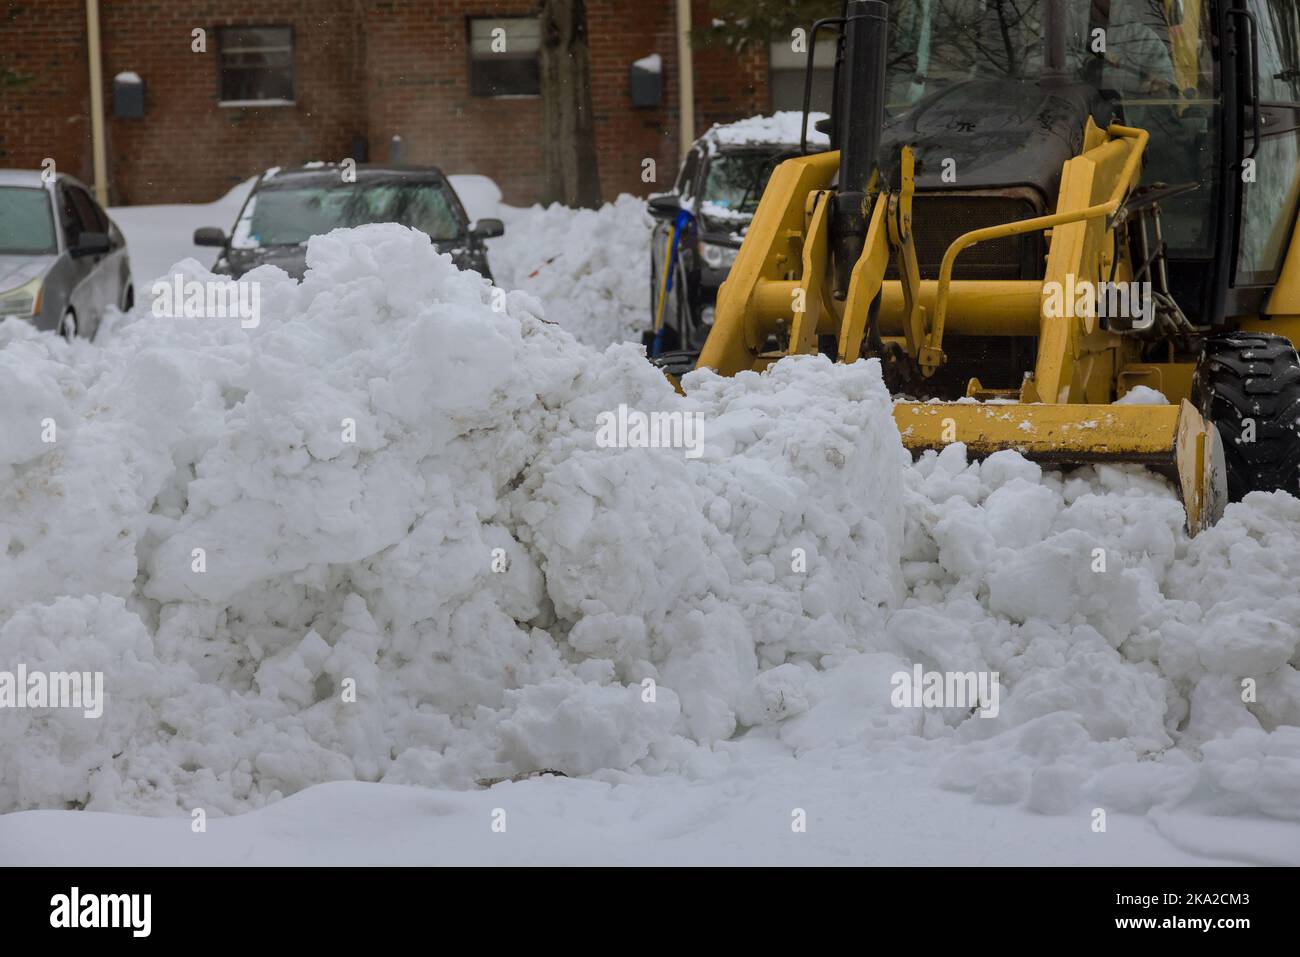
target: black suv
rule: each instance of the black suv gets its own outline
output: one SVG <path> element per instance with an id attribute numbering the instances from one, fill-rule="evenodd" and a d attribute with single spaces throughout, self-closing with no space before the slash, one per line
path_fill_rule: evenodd
<path id="1" fill-rule="evenodd" d="M 193 244 L 223 248 L 212 271 L 237 278 L 259 265 L 274 264 L 299 280 L 306 270 L 306 241 L 337 228 L 392 222 L 415 228 L 429 235 L 438 250 L 450 254 L 458 267 L 474 270 L 491 280 L 484 240 L 502 235 L 504 229 L 500 219 L 483 219 L 471 225 L 457 194 L 445 176 L 436 167 L 419 167 L 318 164 L 286 171 L 275 169 L 264 173 L 244 203 L 230 237 L 214 226 L 195 230 Z"/>
<path id="2" fill-rule="evenodd" d="M 649 210 L 656 221 L 650 249 L 650 320 L 642 339 L 651 356 L 679 350 L 695 353 L 700 350 L 712 326 L 718 289 L 726 278 L 772 171 L 778 163 L 799 153 L 797 119 L 791 142 L 775 142 L 734 132 L 755 126 L 753 120 L 727 126 L 715 126 L 692 145 L 671 191 L 649 197 Z M 810 152 L 825 149 L 825 136 L 813 134 Z M 664 283 L 666 259 L 672 262 L 671 282 Z M 655 322 L 662 309 L 661 334 L 655 336 Z M 675 237 L 675 252 L 670 252 L 670 237 Z"/>

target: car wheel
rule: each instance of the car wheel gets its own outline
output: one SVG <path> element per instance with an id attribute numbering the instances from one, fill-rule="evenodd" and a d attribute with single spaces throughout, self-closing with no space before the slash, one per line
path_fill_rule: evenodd
<path id="1" fill-rule="evenodd" d="M 65 311 L 59 325 L 59 334 L 69 342 L 76 338 L 78 330 L 78 325 L 76 315 L 72 308 Z"/>

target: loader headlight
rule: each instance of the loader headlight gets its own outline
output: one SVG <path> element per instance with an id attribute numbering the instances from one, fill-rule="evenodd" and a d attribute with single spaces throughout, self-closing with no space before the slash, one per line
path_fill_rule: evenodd
<path id="1" fill-rule="evenodd" d="M 35 315 L 39 310 L 40 299 L 43 283 L 43 277 L 38 277 L 23 285 L 0 293 L 0 317 L 11 316 L 28 316 Z"/>
<path id="2" fill-rule="evenodd" d="M 738 252 L 736 248 L 729 246 L 700 242 L 700 254 L 706 264 L 714 269 L 720 269 L 729 268 L 734 262 Z"/>

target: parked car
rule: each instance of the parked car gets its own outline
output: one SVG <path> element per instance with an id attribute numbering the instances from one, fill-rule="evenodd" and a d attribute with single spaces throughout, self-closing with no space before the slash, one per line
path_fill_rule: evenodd
<path id="1" fill-rule="evenodd" d="M 671 191 L 649 197 L 649 209 L 656 222 L 651 241 L 650 286 L 650 321 L 643 340 L 648 349 L 655 352 L 654 322 L 662 300 L 662 330 L 657 352 L 684 351 L 698 352 L 711 329 L 718 290 L 728 273 L 771 174 L 780 161 L 799 154 L 801 112 L 788 112 L 715 126 L 695 142 L 682 164 Z M 828 148 L 828 138 L 811 124 L 824 119 L 824 114 L 811 114 L 808 147 L 810 153 Z M 664 283 L 666 259 L 672 261 L 671 283 Z M 669 238 L 677 231 L 675 255 L 669 253 Z"/>
<path id="2" fill-rule="evenodd" d="M 20 316 L 43 330 L 56 331 L 70 339 L 77 335 L 93 338 L 109 306 L 129 309 L 135 304 L 127 248 L 124 236 L 82 182 L 61 173 L 48 177 L 38 170 L 0 170 L 0 319 Z"/>
<path id="3" fill-rule="evenodd" d="M 336 229 L 374 223 L 396 222 L 426 232 L 438 250 L 449 254 L 460 268 L 473 269 L 491 280 L 484 240 L 502 235 L 505 229 L 499 219 L 481 219 L 472 225 L 450 181 L 437 168 L 359 165 L 353 169 L 331 164 L 317 164 L 286 171 L 272 168 L 262 175 L 245 201 L 230 237 L 217 227 L 204 227 L 194 231 L 194 245 L 221 247 L 213 272 L 237 278 L 259 265 L 274 264 L 300 280 L 306 271 L 306 243 L 309 238 Z"/>

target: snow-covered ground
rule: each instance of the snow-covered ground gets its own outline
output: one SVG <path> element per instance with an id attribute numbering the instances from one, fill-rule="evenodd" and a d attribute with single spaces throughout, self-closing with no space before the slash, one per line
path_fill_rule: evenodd
<path id="1" fill-rule="evenodd" d="M 813 356 L 731 379 L 693 372 L 679 397 L 631 344 L 592 349 L 619 338 L 623 289 L 640 285 L 639 200 L 598 211 L 504 210 L 508 233 L 491 253 L 508 305 L 500 312 L 485 281 L 454 269 L 419 233 L 380 225 L 312 240 L 306 281 L 259 269 L 263 321 L 154 319 L 144 307 L 95 343 L 68 344 L 9 321 L 0 330 L 0 668 L 104 671 L 107 705 L 98 720 L 70 710 L 6 710 L 0 717 L 0 836 L 0 864 L 61 863 L 1300 863 L 1300 600 L 1294 588 L 1300 500 L 1256 494 L 1193 541 L 1168 483 L 1133 468 L 1046 473 L 1012 452 L 969 464 L 959 443 L 912 464 L 901 446 L 876 363 L 837 366 Z M 997 710 L 895 707 L 891 678 L 913 668 L 999 674 Z M 603 447 L 598 422 L 621 407 L 699 416 L 703 451 Z M 492 782 L 550 768 L 569 774 Z"/>
<path id="2" fill-rule="evenodd" d="M 212 266 L 219 251 L 215 248 L 194 246 L 192 240 L 194 229 L 207 226 L 216 227 L 229 234 L 242 205 L 257 178 L 251 178 L 236 186 L 216 201 L 204 204 L 148 205 L 109 208 L 109 213 L 126 237 L 134 284 L 137 291 L 137 302 L 146 300 L 153 280 L 170 274 L 172 265 L 185 258 L 194 258 L 207 268 Z"/>

